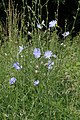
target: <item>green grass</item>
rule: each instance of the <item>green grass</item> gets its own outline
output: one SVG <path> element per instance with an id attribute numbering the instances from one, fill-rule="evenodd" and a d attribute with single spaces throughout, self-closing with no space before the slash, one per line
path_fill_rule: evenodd
<path id="1" fill-rule="evenodd" d="M 35 30 L 35 19 L 39 17 L 40 23 L 41 21 L 41 8 L 42 7 L 38 8 L 38 13 L 39 15 L 36 14 L 36 2 L 33 1 L 34 4 L 33 9 L 35 5 L 35 11 L 29 8 L 31 7 L 27 6 L 23 6 L 24 10 L 21 17 L 21 29 L 19 33 L 18 31 L 18 27 L 17 22 L 18 24 L 19 20 L 17 13 L 17 9 L 15 9 L 9 6 L 8 10 L 7 27 L 9 34 L 8 36 L 4 35 L 2 30 L 2 26 L 0 24 L 0 120 L 80 120 L 80 35 L 74 37 L 72 41 L 70 36 L 67 36 L 64 40 L 62 45 L 61 46 L 60 40 L 57 34 L 56 33 L 56 29 L 52 28 L 53 32 L 51 34 L 49 30 L 44 31 L 40 30 Z M 33 14 L 32 23 L 31 22 L 32 28 L 32 34 L 31 32 L 32 40 L 28 43 L 27 29 L 25 26 L 24 18 L 25 16 L 25 7 L 28 7 L 28 12 L 30 12 Z M 53 65 L 52 69 L 48 70 L 47 65 L 48 60 L 44 58 L 44 52 L 46 51 L 48 50 L 52 51 L 52 53 L 57 55 L 57 58 L 52 57 L 51 60 L 54 61 L 54 65 Z M 37 59 L 37 58 L 34 57 L 33 52 L 34 48 L 40 48 L 41 52 L 41 57 Z M 19 62 L 20 65 L 22 65 L 22 69 L 18 70 L 12 67 L 15 62 Z M 16 77 L 16 82 L 12 85 L 11 86 L 9 81 L 12 77 Z M 19 45 L 24 47 L 23 51 L 19 54 L 18 53 L 19 49 Z M 33 82 L 37 80 L 39 80 L 39 84 L 35 86 Z M 31 16 L 29 16 L 29 21 L 31 21 Z M 5 41 L 2 45 L 1 40 Z M 46 18 L 46 23 L 48 22 L 48 18 Z M 46 5 L 46 11 L 47 9 L 47 4 L 43 4 Z M 10 19 L 12 18 L 13 20 Z"/>
<path id="2" fill-rule="evenodd" d="M 54 31 L 51 38 L 50 36 L 45 33 L 41 32 L 39 34 L 35 33 L 35 35 L 32 35 L 32 43 L 30 44 L 26 43 L 24 36 L 23 38 L 18 40 L 18 43 L 17 41 L 17 37 L 14 42 L 14 40 L 7 42 L 6 42 L 1 46 L 0 51 L 0 120 L 79 120 L 80 118 L 80 43 L 79 36 L 78 36 L 73 39 L 73 43 L 71 43 L 70 39 L 68 36 L 65 40 L 62 46 L 58 41 L 58 37 Z M 48 70 L 46 66 L 47 60 L 44 59 L 43 55 L 46 50 L 51 50 L 53 53 L 57 55 L 57 59 L 52 57 L 52 61 L 54 61 L 53 69 L 49 70 Z M 37 59 L 37 58 L 34 57 L 33 52 L 34 48 L 38 48 L 37 47 L 41 49 L 41 57 Z M 14 62 L 18 62 L 23 66 L 21 70 L 17 70 L 13 67 L 13 63 L 16 63 Z M 10 85 L 9 81 L 12 77 L 16 77 L 16 82 L 12 85 Z M 18 56 L 19 45 L 23 45 L 24 49 Z M 41 82 L 36 86 L 34 86 L 34 82 L 35 80 L 39 80 Z M 36 72 L 37 69 L 37 74 Z"/>

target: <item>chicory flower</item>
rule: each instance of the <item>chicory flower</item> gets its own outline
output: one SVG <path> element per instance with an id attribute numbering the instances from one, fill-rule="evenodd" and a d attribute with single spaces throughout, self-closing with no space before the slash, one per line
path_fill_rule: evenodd
<path id="1" fill-rule="evenodd" d="M 17 62 L 13 64 L 13 67 L 17 70 L 19 70 L 23 67 L 21 66 L 20 66 L 18 62 Z"/>
<path id="2" fill-rule="evenodd" d="M 49 28 L 54 27 L 56 26 L 57 22 L 56 20 L 51 20 L 53 21 L 49 22 Z"/>
<path id="3" fill-rule="evenodd" d="M 48 69 L 52 69 L 53 64 L 54 66 L 54 62 L 51 61 L 51 60 L 49 60 L 47 65 Z"/>
<path id="4" fill-rule="evenodd" d="M 34 81 L 34 86 L 37 86 L 39 84 L 39 80 L 35 80 L 37 81 Z"/>
<path id="5" fill-rule="evenodd" d="M 52 52 L 48 50 L 48 51 L 45 52 L 44 55 L 45 58 L 49 58 L 52 57 Z"/>
<path id="6" fill-rule="evenodd" d="M 70 34 L 68 30 L 67 32 L 65 32 L 62 34 L 64 38 Z"/>
<path id="7" fill-rule="evenodd" d="M 33 53 L 35 57 L 35 58 L 39 58 L 41 55 L 40 49 L 39 48 L 35 48 L 33 52 Z"/>
<path id="8" fill-rule="evenodd" d="M 15 83 L 16 82 L 16 78 L 14 77 L 12 77 L 9 82 L 10 84 L 11 85 Z"/>

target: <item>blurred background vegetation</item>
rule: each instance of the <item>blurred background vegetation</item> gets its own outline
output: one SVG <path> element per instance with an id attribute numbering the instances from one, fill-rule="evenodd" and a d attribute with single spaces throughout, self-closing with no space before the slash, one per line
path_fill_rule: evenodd
<path id="1" fill-rule="evenodd" d="M 1 0 L 0 3 L 0 25 L 1 23 L 3 27 L 2 28 L 4 32 L 5 35 L 6 33 L 8 28 L 6 27 L 7 25 L 7 20 L 9 16 L 9 21 L 8 19 L 9 23 L 11 18 L 13 22 L 13 17 L 15 13 L 16 14 L 17 22 L 19 29 L 21 28 L 21 22 L 23 13 L 24 15 L 24 23 L 28 29 L 29 31 L 30 29 L 30 28 L 33 24 L 34 23 L 30 23 L 34 21 L 34 15 L 37 20 L 37 22 L 41 20 L 43 20 L 47 21 L 46 24 L 47 24 L 54 19 L 56 19 L 58 22 L 58 26 L 60 26 L 62 30 L 62 32 L 67 31 L 71 31 L 72 35 L 75 36 L 80 30 L 80 4 L 79 0 L 43 0 L 45 1 L 41 0 L 11 0 Z M 10 13 L 11 14 L 14 14 L 11 16 L 10 18 Z M 29 21 L 29 25 L 28 23 Z M 36 20 L 35 21 L 36 23 Z"/>

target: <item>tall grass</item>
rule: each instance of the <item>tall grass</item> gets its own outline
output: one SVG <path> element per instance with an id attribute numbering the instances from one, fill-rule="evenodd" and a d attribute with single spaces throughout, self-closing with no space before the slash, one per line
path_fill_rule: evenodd
<path id="1" fill-rule="evenodd" d="M 35 28 L 36 10 L 36 6 L 37 0 L 35 3 L 33 0 L 33 5 L 35 5 L 35 11 L 31 9 L 28 5 L 28 11 L 34 13 L 31 23 L 32 29 L 32 34 L 31 32 L 32 40 L 28 42 L 28 30 L 25 25 L 24 22 L 25 14 L 25 7 L 23 13 L 21 16 L 21 28 L 19 32 L 18 29 L 18 20 L 17 9 L 14 9 L 14 5 L 11 9 L 10 4 L 9 2 L 9 15 L 7 20 L 8 30 L 9 33 L 7 37 L 7 41 L 3 43 L 3 44 L 0 48 L 0 120 L 79 120 L 80 118 L 80 85 L 80 52 L 80 41 L 79 39 L 80 35 L 75 37 L 73 40 L 73 44 L 71 40 L 70 42 L 71 37 L 67 36 L 62 43 L 59 42 L 59 38 L 56 33 L 56 29 L 55 31 L 54 28 L 52 34 L 49 30 L 43 31 L 39 29 L 37 31 Z M 35 56 L 33 53 L 35 48 L 39 48 L 41 52 L 41 56 L 39 58 L 35 58 Z M 51 51 L 53 55 L 50 59 L 46 58 L 44 56 L 46 51 Z M 48 69 L 48 64 L 49 60 L 50 60 L 55 63 L 54 64 L 51 69 Z M 12 77 L 16 78 L 16 80 L 12 85 L 10 81 Z M 40 12 L 41 14 L 41 7 L 40 0 L 38 5 L 40 8 L 38 11 L 38 15 Z M 13 66 L 18 61 L 19 65 L 17 63 L 19 69 L 17 69 Z M 6 40 L 6 36 L 4 36 L 4 41 Z M 13 15 L 13 22 L 11 19 Z M 45 4 L 46 6 L 46 10 L 47 8 L 47 4 Z M 30 18 L 29 16 L 29 20 L 30 22 Z M 42 20 L 40 20 L 41 24 Z M 19 48 L 23 48 L 22 50 Z M 47 20 L 46 23 L 47 25 Z"/>

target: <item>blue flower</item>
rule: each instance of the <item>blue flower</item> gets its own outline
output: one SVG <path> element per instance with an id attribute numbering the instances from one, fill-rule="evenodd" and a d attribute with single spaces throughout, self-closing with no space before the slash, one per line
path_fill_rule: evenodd
<path id="1" fill-rule="evenodd" d="M 42 26 L 39 24 L 37 24 L 37 28 L 42 29 Z"/>
<path id="2" fill-rule="evenodd" d="M 44 23 L 45 22 L 44 19 L 40 25 L 38 22 L 37 27 L 37 28 L 42 29 L 44 25 L 46 27 Z"/>
<path id="3" fill-rule="evenodd" d="M 33 52 L 33 53 L 35 57 L 35 58 L 39 58 L 41 55 L 40 49 L 39 48 L 35 48 Z"/>
<path id="4" fill-rule="evenodd" d="M 45 52 L 44 55 L 45 58 L 49 58 L 52 57 L 52 52 L 48 50 L 48 51 Z"/>
<path id="5" fill-rule="evenodd" d="M 34 81 L 34 86 L 37 86 L 39 84 L 39 80 L 35 80 L 37 81 Z"/>
<path id="6" fill-rule="evenodd" d="M 11 85 L 15 83 L 16 82 L 16 78 L 14 77 L 12 77 L 9 82 L 10 84 Z"/>
<path id="7" fill-rule="evenodd" d="M 52 69 L 52 67 L 54 64 L 55 63 L 50 60 L 48 60 L 48 64 L 47 65 L 48 69 Z"/>
<path id="8" fill-rule="evenodd" d="M 53 21 L 49 22 L 49 28 L 54 27 L 56 26 L 57 22 L 56 20 L 51 20 Z"/>
<path id="9" fill-rule="evenodd" d="M 65 32 L 62 34 L 64 38 L 70 34 L 68 30 L 67 32 Z"/>
<path id="10" fill-rule="evenodd" d="M 13 67 L 17 70 L 19 70 L 23 67 L 21 66 L 20 66 L 18 62 L 17 62 L 13 64 Z"/>

